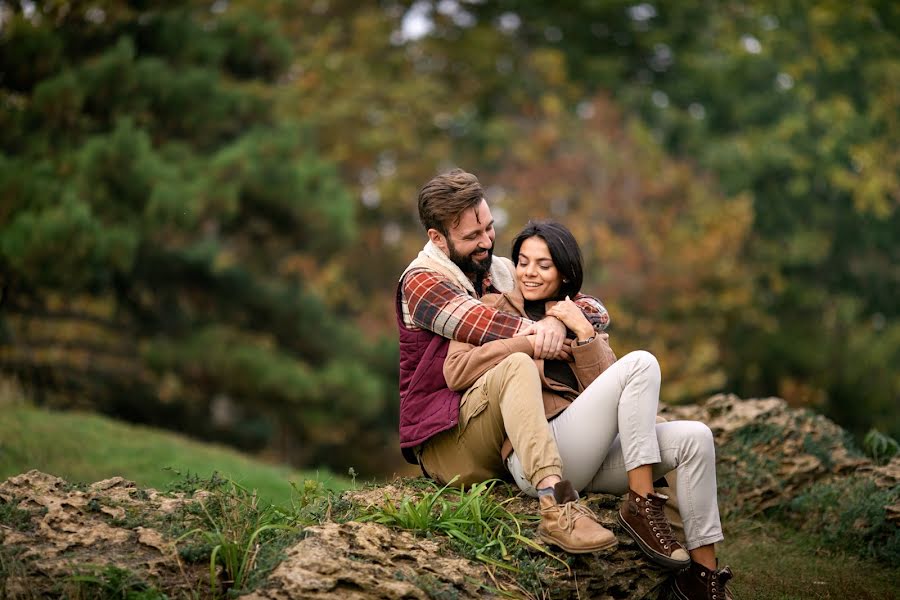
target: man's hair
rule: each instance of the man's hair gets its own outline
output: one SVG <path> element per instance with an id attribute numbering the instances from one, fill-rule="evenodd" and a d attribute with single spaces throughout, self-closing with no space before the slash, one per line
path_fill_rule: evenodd
<path id="1" fill-rule="evenodd" d="M 458 168 L 437 176 L 430 180 L 419 192 L 418 201 L 419 218 L 426 231 L 433 228 L 448 237 L 450 228 L 458 224 L 465 210 L 477 207 L 484 197 L 483 189 L 476 176 Z"/>
<path id="2" fill-rule="evenodd" d="M 518 264 L 521 247 L 524 241 L 532 237 L 539 237 L 546 243 L 551 256 L 552 261 L 564 280 L 558 293 L 558 299 L 562 299 L 568 296 L 573 299 L 581 289 L 583 282 L 583 260 L 580 248 L 573 234 L 563 224 L 553 221 L 529 221 L 525 227 L 516 237 L 513 242 L 511 257 L 514 264 Z"/>

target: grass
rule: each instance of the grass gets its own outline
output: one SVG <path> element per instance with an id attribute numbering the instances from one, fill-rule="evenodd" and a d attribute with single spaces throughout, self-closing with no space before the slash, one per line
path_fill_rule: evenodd
<path id="1" fill-rule="evenodd" d="M 245 590 L 252 577 L 260 575 L 258 567 L 262 565 L 265 572 L 274 565 L 274 561 L 260 561 L 260 556 L 268 557 L 282 550 L 298 531 L 301 522 L 293 512 L 285 512 L 272 505 L 261 501 L 257 495 L 231 482 L 215 479 L 208 488 L 210 493 L 191 506 L 196 526 L 179 537 L 176 543 L 180 548 L 181 558 L 196 560 L 208 558 L 210 588 L 216 598 L 231 590 Z"/>
<path id="2" fill-rule="evenodd" d="M 349 482 L 326 472 L 304 472 L 255 460 L 223 446 L 197 442 L 176 434 L 145 427 L 123 423 L 97 415 L 74 412 L 52 412 L 26 406 L 0 404 L 0 480 L 34 468 L 63 478 L 72 483 L 88 483 L 120 475 L 142 486 L 164 490 L 188 474 L 206 478 L 216 472 L 248 489 L 257 490 L 260 497 L 276 504 L 285 505 L 289 503 L 293 493 L 290 483 L 313 479 L 333 490 L 349 488 Z"/>
<path id="3" fill-rule="evenodd" d="M 567 562 L 533 540 L 529 531 L 523 534 L 523 525 L 534 522 L 537 517 L 514 514 L 507 507 L 514 497 L 501 498 L 501 490 L 513 490 L 498 480 L 491 480 L 465 488 L 452 487 L 453 481 L 442 487 L 432 484 L 419 498 L 405 498 L 398 504 L 388 499 L 380 509 L 375 509 L 363 519 L 427 535 L 437 534 L 449 538 L 451 546 L 462 555 L 484 563 L 500 591 L 516 590 L 526 597 L 541 597 L 543 587 L 550 583 L 541 577 L 551 561 L 568 570 Z M 503 585 L 493 573 L 496 568 L 506 572 L 507 585 Z"/>
<path id="4" fill-rule="evenodd" d="M 735 572 L 735 578 L 730 585 L 739 600 L 843 600 L 850 598 L 857 600 L 900 600 L 900 565 L 865 560 L 840 552 L 840 546 L 824 546 L 820 538 L 766 521 L 747 520 L 735 523 L 726 528 L 726 541 L 719 545 L 720 564 L 730 564 Z"/>
<path id="5" fill-rule="evenodd" d="M 64 583 L 60 596 L 73 600 L 167 600 L 168 596 L 145 582 L 130 571 L 113 566 L 100 566 L 82 565 L 75 574 L 71 575 Z"/>

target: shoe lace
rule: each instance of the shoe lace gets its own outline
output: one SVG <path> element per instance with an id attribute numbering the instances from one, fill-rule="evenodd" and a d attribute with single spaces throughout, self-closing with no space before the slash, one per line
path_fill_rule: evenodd
<path id="1" fill-rule="evenodd" d="M 567 531 L 574 527 L 575 522 L 583 516 L 595 521 L 595 516 L 589 508 L 574 501 L 570 501 L 562 505 L 557 519 L 557 523 L 559 527 Z"/>
<path id="2" fill-rule="evenodd" d="M 733 574 L 729 566 L 727 566 L 720 570 L 715 570 L 710 572 L 710 592 L 711 590 L 713 600 L 726 599 L 732 597 L 731 593 L 726 589 L 726 585 L 729 580 L 733 578 Z"/>
<path id="3" fill-rule="evenodd" d="M 645 509 L 648 514 L 648 520 L 652 530 L 663 545 L 666 550 L 673 546 L 681 546 L 675 537 L 670 524 L 663 511 L 663 504 L 648 500 L 645 504 Z"/>

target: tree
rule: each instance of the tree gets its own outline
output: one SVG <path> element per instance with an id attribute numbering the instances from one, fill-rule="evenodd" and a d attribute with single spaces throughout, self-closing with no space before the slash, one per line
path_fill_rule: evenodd
<path id="1" fill-rule="evenodd" d="M 250 448 L 270 447 L 301 463 L 372 466 L 384 445 L 394 369 L 373 358 L 385 349 L 359 337 L 352 316 L 329 303 L 317 285 L 329 277 L 340 277 L 340 264 L 331 257 L 352 245 L 357 235 L 355 205 L 333 162 L 319 155 L 310 124 L 273 115 L 277 82 L 290 67 L 293 50 L 276 22 L 246 10 L 210 11 L 206 4 L 105 2 L 84 11 L 66 4 L 45 3 L 33 10 L 4 5 L 0 45 L 0 124 L 0 262 L 3 272 L 3 331 L 1 369 L 30 383 L 40 402 L 62 406 L 85 405 L 125 418 L 169 426 L 197 435 L 220 438 Z"/>
<path id="2" fill-rule="evenodd" d="M 900 12 L 895 4 L 873 0 L 848 6 L 838 2 L 739 0 L 711 5 L 701 2 L 576 2 L 563 11 L 538 3 L 507 0 L 465 6 L 476 22 L 493 26 L 535 51 L 544 48 L 560 52 L 571 78 L 582 83 L 585 93 L 607 90 L 632 114 L 639 116 L 672 153 L 696 161 L 701 168 L 714 174 L 727 195 L 749 194 L 753 204 L 753 230 L 746 256 L 754 265 L 754 310 L 731 324 L 722 341 L 729 388 L 744 396 L 777 393 L 796 403 L 820 407 L 858 434 L 874 424 L 900 434 L 900 423 L 893 408 L 900 391 L 900 381 L 879 366 L 896 364 L 899 357 L 897 301 L 900 285 L 894 266 L 900 257 L 896 233 L 900 227 L 900 156 L 896 81 L 900 66 Z"/>

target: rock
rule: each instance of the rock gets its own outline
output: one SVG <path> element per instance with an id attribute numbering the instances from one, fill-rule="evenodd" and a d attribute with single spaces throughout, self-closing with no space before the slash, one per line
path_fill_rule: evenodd
<path id="1" fill-rule="evenodd" d="M 29 523 L 20 522 L 18 528 L 0 526 L 0 559 L 5 558 L 8 566 L 14 563 L 12 581 L 0 579 L 0 597 L 25 598 L 52 596 L 84 596 L 68 588 L 77 585 L 72 579 L 73 574 L 93 575 L 109 567 L 120 568 L 160 582 L 176 596 L 191 589 L 173 544 L 153 529 L 131 526 L 126 515 L 156 516 L 160 505 L 155 490 L 141 491 L 133 483 L 119 477 L 102 481 L 82 489 L 70 485 L 60 478 L 33 470 L 8 479 L 0 485 L 0 509 L 5 504 L 30 517 Z M 172 497 L 171 502 L 187 502 Z"/>
<path id="2" fill-rule="evenodd" d="M 742 400 L 733 395 L 716 395 L 700 405 L 665 407 L 659 412 L 668 419 L 698 420 L 706 423 L 714 433 L 719 455 L 717 459 L 720 484 L 720 503 L 723 513 L 758 514 L 768 509 L 780 506 L 814 484 L 849 474 L 866 474 L 882 488 L 894 488 L 900 481 L 899 467 L 876 467 L 871 461 L 850 449 L 846 432 L 832 421 L 809 411 L 790 408 L 784 400 L 776 398 Z"/>
<path id="3" fill-rule="evenodd" d="M 427 488 L 419 479 L 400 479 L 383 486 L 345 492 L 338 502 L 351 508 L 340 518 L 333 517 L 330 505 L 320 523 L 303 528 L 301 539 L 285 550 L 283 559 L 256 588 L 242 597 L 248 600 L 277 600 L 343 598 L 351 600 L 502 597 L 656 599 L 664 594 L 669 575 L 646 562 L 636 545 L 615 523 L 619 497 L 595 493 L 584 498 L 604 525 L 618 534 L 619 546 L 613 553 L 570 556 L 551 548 L 523 544 L 517 555 L 530 561 L 530 572 L 516 573 L 460 554 L 444 535 L 423 536 L 365 520 L 377 508 L 422 496 Z M 723 521 L 754 514 L 764 519 L 772 511 L 801 527 L 833 531 L 843 551 L 864 553 L 876 547 L 888 561 L 900 551 L 900 456 L 886 465 L 876 466 L 853 450 L 844 431 L 822 416 L 791 408 L 780 398 L 745 400 L 722 395 L 697 406 L 664 407 L 662 414 L 668 419 L 692 419 L 706 422 L 715 434 L 718 456 L 719 498 Z M 67 589 L 73 573 L 110 566 L 128 570 L 139 581 L 145 581 L 171 597 L 210 595 L 208 558 L 188 564 L 176 554 L 185 544 L 173 538 L 167 523 L 183 518 L 195 502 L 212 502 L 214 492 L 198 491 L 189 497 L 141 489 L 119 476 L 79 488 L 51 475 L 31 470 L 0 483 L 0 572 L 0 597 L 85 596 L 80 591 Z M 494 490 L 513 514 L 537 515 L 537 502 L 507 487 Z M 522 518 L 524 537 L 534 539 L 535 521 Z M 854 503 L 870 503 L 860 512 Z"/>
<path id="4" fill-rule="evenodd" d="M 502 596 L 501 591 L 523 597 L 528 594 L 518 586 L 516 575 L 452 554 L 445 538 L 424 539 L 374 523 L 349 522 L 341 524 L 330 523 L 305 529 L 307 537 L 288 551 L 285 559 L 269 577 L 262 588 L 246 596 L 244 600 L 278 600 L 344 598 L 351 600 L 452 598 L 471 599 Z M 544 572 L 548 584 L 542 591 L 542 596 L 551 599 L 576 598 L 654 598 L 667 580 L 667 574 L 646 561 L 631 538 L 619 534 L 619 549 L 612 553 L 572 556 L 548 549 L 561 558 Z M 386 498 L 393 502 L 421 496 L 421 486 L 405 485 L 400 480 L 382 488 L 345 493 L 345 498 L 361 506 L 382 506 Z M 619 498 L 595 493 L 586 499 L 605 526 L 613 529 Z M 518 496 L 508 507 L 513 514 L 537 514 L 537 500 Z M 535 550 L 536 557 L 545 556 Z"/>

